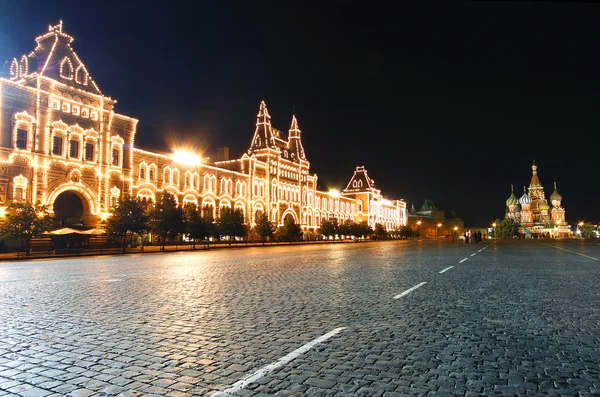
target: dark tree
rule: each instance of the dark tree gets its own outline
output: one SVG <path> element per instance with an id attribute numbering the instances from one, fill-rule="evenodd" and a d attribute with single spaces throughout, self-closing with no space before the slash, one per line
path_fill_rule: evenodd
<path id="1" fill-rule="evenodd" d="M 585 222 L 581 229 L 581 234 L 583 238 L 592 238 L 596 237 L 596 229 L 592 223 L 590 222 Z"/>
<path id="2" fill-rule="evenodd" d="M 510 219 L 506 218 L 501 220 L 496 220 L 495 234 L 495 238 L 504 239 L 508 239 L 518 235 L 518 224 Z"/>
<path id="3" fill-rule="evenodd" d="M 301 226 L 296 223 L 293 217 L 288 215 L 285 219 L 283 225 L 277 229 L 277 236 L 279 240 L 288 241 L 299 241 L 302 237 L 302 233 Z"/>
<path id="4" fill-rule="evenodd" d="M 163 193 L 158 196 L 157 201 L 150 212 L 150 222 L 151 230 L 158 236 L 161 247 L 161 250 L 164 250 L 167 238 L 174 238 L 180 233 L 184 232 L 183 214 L 183 210 L 178 207 L 174 197 L 169 193 Z"/>
<path id="5" fill-rule="evenodd" d="M 365 238 L 372 235 L 373 233 L 373 229 L 365 222 L 359 222 L 354 224 L 354 229 L 353 234 L 358 238 Z"/>
<path id="6" fill-rule="evenodd" d="M 2 234 L 10 236 L 20 240 L 23 248 L 24 245 L 26 257 L 30 255 L 31 247 L 31 239 L 40 236 L 45 232 L 49 231 L 53 224 L 53 219 L 47 212 L 47 207 L 39 205 L 34 206 L 27 202 L 11 202 L 6 209 L 6 219 L 1 226 L 1 230 Z"/>
<path id="7" fill-rule="evenodd" d="M 265 213 L 259 212 L 256 217 L 256 223 L 254 227 L 254 232 L 260 236 L 263 246 L 267 237 L 270 238 L 274 236 L 276 228 L 273 223 L 269 221 L 268 217 Z"/>
<path id="8" fill-rule="evenodd" d="M 375 237 L 379 240 L 382 240 L 388 238 L 388 233 L 382 224 L 378 223 L 375 224 L 374 233 Z"/>
<path id="9" fill-rule="evenodd" d="M 134 234 L 142 235 L 148 231 L 148 217 L 145 212 L 145 205 L 138 199 L 134 199 L 127 194 L 111 212 L 111 216 L 107 221 L 107 233 L 111 235 L 116 236 L 121 240 L 122 248 L 122 252 L 125 252 L 128 236 L 130 241 Z"/>
<path id="10" fill-rule="evenodd" d="M 209 224 L 202 216 L 196 205 L 189 202 L 184 208 L 184 220 L 185 232 L 188 238 L 192 239 L 192 248 L 196 249 L 195 248 L 196 240 L 205 240 L 209 235 Z"/>
<path id="11" fill-rule="evenodd" d="M 244 214 L 243 214 L 242 210 L 237 209 L 233 209 L 225 207 L 221 209 L 218 224 L 219 234 L 223 236 L 228 236 L 230 244 L 233 237 L 242 237 L 246 235 L 248 230 L 247 226 L 245 224 Z"/>
<path id="12" fill-rule="evenodd" d="M 338 235 L 340 232 L 340 227 L 338 224 L 337 219 L 333 218 L 334 219 L 326 219 L 322 220 L 321 225 L 319 229 L 319 233 L 324 236 L 328 237 Z"/>

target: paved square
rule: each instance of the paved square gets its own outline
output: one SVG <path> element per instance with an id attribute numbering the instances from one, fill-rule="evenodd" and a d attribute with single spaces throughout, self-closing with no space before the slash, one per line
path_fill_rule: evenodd
<path id="1" fill-rule="evenodd" d="M 467 396 L 514 395 L 600 396 L 600 244 L 542 240 L 469 244 L 451 244 L 431 241 L 265 247 L 195 252 L 0 263 L 0 396 L 88 396 L 119 395 L 204 396 L 230 394 L 241 396 Z M 310 346 L 289 360 L 276 362 L 304 346 Z M 320 342 L 315 340 L 342 326 L 340 332 Z M 252 381 L 236 389 L 231 387 L 256 373 Z"/>

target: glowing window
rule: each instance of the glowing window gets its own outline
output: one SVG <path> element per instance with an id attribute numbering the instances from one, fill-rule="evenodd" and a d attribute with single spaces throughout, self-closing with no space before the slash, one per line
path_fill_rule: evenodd
<path id="1" fill-rule="evenodd" d="M 88 161 L 94 161 L 94 147 L 95 147 L 94 143 L 88 142 L 85 146 L 85 160 Z"/>
<path id="2" fill-rule="evenodd" d="M 117 148 L 113 148 L 111 154 L 112 154 L 111 159 L 111 164 L 115 166 L 119 166 L 120 162 L 120 150 Z"/>
<path id="3" fill-rule="evenodd" d="M 53 139 L 53 146 L 52 153 L 53 155 L 62 156 L 63 154 L 63 138 L 59 136 L 54 136 Z"/>
<path id="4" fill-rule="evenodd" d="M 69 157 L 72 158 L 79 158 L 79 141 L 75 140 L 70 140 L 69 145 Z"/>
<path id="5" fill-rule="evenodd" d="M 16 148 L 19 149 L 27 149 L 27 139 L 28 131 L 23 129 L 17 129 L 16 140 Z"/>

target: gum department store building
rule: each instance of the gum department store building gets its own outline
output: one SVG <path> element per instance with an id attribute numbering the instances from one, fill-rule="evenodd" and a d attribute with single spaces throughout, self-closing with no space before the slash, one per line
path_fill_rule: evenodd
<path id="1" fill-rule="evenodd" d="M 265 102 L 261 102 L 250 148 L 240 159 L 218 161 L 211 165 L 198 161 L 182 163 L 176 155 L 151 152 L 135 148 L 137 119 L 114 112 L 116 100 L 104 96 L 71 46 L 74 38 L 64 33 L 61 22 L 36 39 L 37 44 L 33 51 L 10 62 L 10 78 L 0 78 L 0 213 L 13 201 L 24 200 L 45 205 L 65 226 L 69 219 L 82 219 L 86 226 L 95 226 L 108 216 L 124 193 L 153 203 L 160 192 L 172 193 L 180 205 L 192 203 L 212 211 L 215 219 L 224 206 L 243 210 L 248 224 L 253 225 L 257 212 L 266 212 L 272 222 L 281 225 L 286 217 L 291 216 L 306 231 L 315 231 L 324 219 L 350 220 L 369 223 L 372 228 L 378 222 L 390 230 L 406 224 L 406 205 L 404 201 L 385 199 L 363 167 L 357 167 L 346 188 L 341 193 L 317 191 L 318 175 L 310 173 L 310 164 L 303 149 L 300 130 L 294 115 L 287 135 L 273 127 Z"/>

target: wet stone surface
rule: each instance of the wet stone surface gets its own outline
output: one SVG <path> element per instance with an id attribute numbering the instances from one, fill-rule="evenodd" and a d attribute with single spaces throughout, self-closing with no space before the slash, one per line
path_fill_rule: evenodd
<path id="1" fill-rule="evenodd" d="M 346 329 L 232 394 L 238 396 L 490 396 L 497 395 L 600 396 L 600 261 L 600 245 L 576 242 L 500 242 L 487 246 L 483 244 L 455 244 L 414 241 L 254 248 L 42 261 L 0 262 L 0 396 L 208 396 L 226 389 L 265 366 L 338 327 Z M 395 296 L 422 282 L 427 283 L 396 300 Z M 449 266 L 455 266 L 442 274 L 438 273 Z"/>

